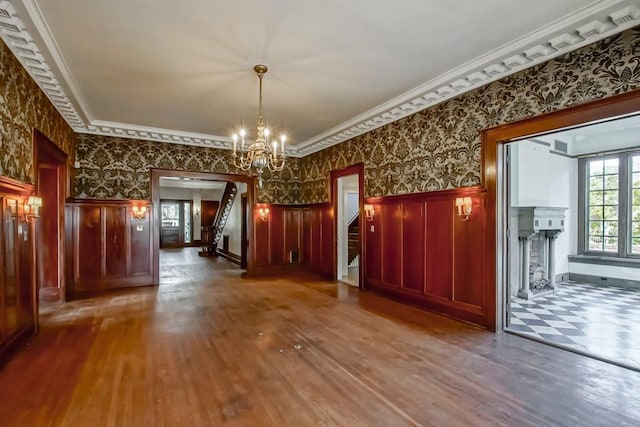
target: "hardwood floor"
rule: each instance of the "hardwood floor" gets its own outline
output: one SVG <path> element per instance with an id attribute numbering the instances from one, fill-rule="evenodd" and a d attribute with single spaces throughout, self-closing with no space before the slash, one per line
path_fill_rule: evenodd
<path id="1" fill-rule="evenodd" d="M 0 371 L 0 426 L 235 426 L 316 425 L 364 426 L 428 425 L 443 426 L 501 425 L 518 426 L 638 425 L 640 418 L 640 374 L 511 335 L 496 334 L 394 302 L 377 295 L 302 275 L 290 278 L 244 278 L 235 265 L 219 259 L 197 257 L 197 248 L 161 252 L 161 286 L 113 292 L 45 309 L 39 334 Z"/>

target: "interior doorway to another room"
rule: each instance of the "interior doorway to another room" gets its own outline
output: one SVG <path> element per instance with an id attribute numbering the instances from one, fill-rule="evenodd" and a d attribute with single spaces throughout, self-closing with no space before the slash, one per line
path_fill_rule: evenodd
<path id="1" fill-rule="evenodd" d="M 505 330 L 640 371 L 640 314 L 640 114 L 519 139 L 504 145 L 503 156 L 504 173 L 503 206 L 506 228 L 504 309 Z"/>
<path id="2" fill-rule="evenodd" d="M 188 246 L 192 246 L 194 241 L 193 236 L 194 227 L 193 226 L 194 213 L 192 211 L 192 202 L 185 200 L 161 200 L 161 219 L 160 248 L 176 248 Z"/>
<path id="3" fill-rule="evenodd" d="M 362 279 L 365 266 L 362 252 L 363 244 L 363 189 L 364 169 L 362 164 L 331 172 L 331 181 L 332 201 L 335 211 L 335 239 L 336 245 L 334 253 L 334 270 L 336 279 L 351 286 L 362 287 Z"/>
<path id="4" fill-rule="evenodd" d="M 251 177 L 177 171 L 152 170 L 152 197 L 154 208 L 154 216 L 161 219 L 154 229 L 155 250 L 157 262 L 154 273 L 160 282 L 159 273 L 162 260 L 160 249 L 164 251 L 186 250 L 194 250 L 201 256 L 222 258 L 218 262 L 226 260 L 243 268 L 250 269 L 250 253 L 245 246 L 249 244 L 244 236 L 249 235 L 249 231 L 241 228 L 253 225 L 242 220 L 242 195 L 247 200 L 253 200 L 252 190 L 246 181 L 252 181 Z"/>
<path id="5" fill-rule="evenodd" d="M 67 169 L 67 162 L 68 156 L 42 133 L 35 128 L 33 136 L 36 170 L 36 194 L 42 198 L 42 206 L 37 224 L 36 243 L 36 256 L 38 293 L 40 301 L 44 303 L 65 300 L 64 267 L 64 220 L 65 201 L 68 192 Z"/>

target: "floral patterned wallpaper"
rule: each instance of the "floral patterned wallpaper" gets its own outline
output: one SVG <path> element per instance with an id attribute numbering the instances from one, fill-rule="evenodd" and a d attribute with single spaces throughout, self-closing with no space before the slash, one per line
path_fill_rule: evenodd
<path id="1" fill-rule="evenodd" d="M 69 165 L 73 162 L 75 135 L 72 129 L 18 61 L 8 47 L 0 39 L 0 175 L 8 177 L 26 183 L 34 183 L 33 144 L 32 134 L 34 127 L 38 129 L 65 152 L 70 156 Z"/>
<path id="2" fill-rule="evenodd" d="M 328 201 L 328 172 L 361 162 L 365 164 L 365 196 L 380 196 L 421 192 L 476 185 L 481 183 L 481 149 L 480 130 L 640 88 L 640 28 L 635 28 L 528 69 L 342 143 L 303 158 L 300 163 L 302 185 L 299 203 L 312 203 Z"/>
<path id="3" fill-rule="evenodd" d="M 76 146 L 76 160 L 80 162 L 80 168 L 76 170 L 73 192 L 74 197 L 81 198 L 112 199 L 150 199 L 150 169 L 155 168 L 231 174 L 244 173 L 232 166 L 231 151 L 218 149 L 157 142 L 84 134 L 79 134 Z M 284 170 L 276 173 L 265 172 L 265 188 L 257 193 L 257 201 L 265 203 L 295 203 L 299 197 L 298 159 L 289 158 Z"/>

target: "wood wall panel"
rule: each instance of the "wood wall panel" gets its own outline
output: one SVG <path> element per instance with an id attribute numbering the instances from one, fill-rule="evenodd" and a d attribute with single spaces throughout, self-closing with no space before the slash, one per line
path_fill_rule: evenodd
<path id="1" fill-rule="evenodd" d="M 318 271 L 328 277 L 333 277 L 334 253 L 335 255 L 334 241 L 334 212 L 331 206 L 327 204 L 321 208 L 321 234 L 320 239 L 317 243 L 320 249 L 321 255 L 320 263 L 317 267 Z"/>
<path id="2" fill-rule="evenodd" d="M 22 345 L 36 332 L 38 323 L 36 291 L 37 287 L 36 272 L 36 250 L 35 246 L 36 236 L 36 223 L 27 223 L 21 213 L 21 207 L 28 196 L 33 194 L 34 189 L 32 185 L 25 184 L 0 176 L 0 367 L 14 351 Z M 17 203 L 18 208 L 17 215 L 12 213 L 9 205 L 9 201 Z"/>
<path id="3" fill-rule="evenodd" d="M 130 265 L 128 273 L 133 275 L 146 274 L 151 274 L 152 265 L 151 264 L 152 253 L 150 245 L 151 237 L 150 220 L 148 215 L 142 220 L 130 220 L 129 224 L 130 244 Z M 130 219 L 130 210 L 127 208 L 126 214 Z"/>
<path id="4" fill-rule="evenodd" d="M 425 259 L 426 236 L 425 233 L 425 204 L 422 202 L 409 202 L 402 205 L 402 253 L 403 259 Z M 403 280 L 402 284 L 403 288 L 420 292 L 424 292 L 425 284 L 425 262 L 402 262 L 403 268 L 402 274 Z"/>
<path id="5" fill-rule="evenodd" d="M 254 216 L 254 245 L 255 255 L 254 260 L 256 267 L 263 266 L 268 266 L 270 263 L 270 253 L 269 244 L 270 240 L 269 231 L 269 222 L 261 220 L 256 209 L 253 214 Z"/>
<path id="6" fill-rule="evenodd" d="M 255 274 L 262 274 L 280 273 L 285 269 L 301 267 L 329 278 L 332 274 L 333 268 L 333 220 L 332 211 L 329 204 L 311 205 L 273 205 L 259 204 L 254 207 L 255 223 L 254 230 L 256 243 L 254 247 L 256 252 L 254 256 L 255 262 Z M 269 208 L 270 213 L 266 221 L 261 221 L 257 213 L 259 208 Z M 291 252 L 298 253 L 297 261 L 292 261 Z"/>
<path id="7" fill-rule="evenodd" d="M 465 303 L 479 307 L 483 307 L 484 271 L 485 266 L 483 246 L 484 244 L 485 212 L 483 204 L 485 198 L 473 197 L 473 213 L 468 221 L 454 221 L 453 264 L 454 262 L 453 300 Z"/>
<path id="8" fill-rule="evenodd" d="M 153 247 L 152 242 L 153 210 L 147 205 L 147 216 L 142 220 L 132 219 L 131 205 L 142 203 L 133 201 L 78 200 L 69 202 L 66 207 L 67 215 L 66 245 L 67 251 L 67 292 L 72 293 L 84 292 L 123 287 L 153 285 Z"/>
<path id="9" fill-rule="evenodd" d="M 427 223 L 426 250 L 425 265 L 426 263 L 426 289 L 425 293 L 432 296 L 444 298 L 448 300 L 452 299 L 453 294 L 453 290 L 451 285 L 453 280 L 453 251 L 451 239 L 453 234 L 453 226 L 454 214 L 452 200 L 436 200 L 427 202 Z"/>
<path id="10" fill-rule="evenodd" d="M 283 213 L 284 229 L 285 236 L 284 237 L 284 249 L 286 262 L 290 262 L 290 254 L 293 252 L 297 253 L 298 260 L 300 257 L 302 232 L 301 224 L 302 213 L 300 209 L 284 209 Z"/>
<path id="11" fill-rule="evenodd" d="M 381 226 L 380 222 L 381 214 L 378 207 L 372 221 L 366 221 L 365 230 L 363 236 L 365 239 L 365 256 L 366 260 L 365 277 L 368 282 L 380 286 L 382 283 L 382 243 L 380 230 Z"/>
<path id="12" fill-rule="evenodd" d="M 312 219 L 312 209 L 301 209 L 302 221 L 302 239 L 302 252 L 300 257 L 302 264 L 310 264 L 310 257 L 312 245 L 311 239 Z"/>
<path id="13" fill-rule="evenodd" d="M 102 238 L 103 233 L 101 217 L 101 206 L 87 206 L 75 210 L 78 218 L 77 224 L 74 224 L 77 232 L 77 240 L 70 243 L 75 245 L 76 251 L 79 261 L 76 265 L 76 279 L 87 280 L 102 277 L 102 261 L 103 257 Z"/>
<path id="14" fill-rule="evenodd" d="M 274 205 L 270 209 L 270 217 L 268 221 L 269 227 L 269 263 L 272 264 L 281 265 L 285 264 L 284 250 L 285 242 L 284 209 Z"/>
<path id="15" fill-rule="evenodd" d="M 375 230 L 365 232 L 366 261 L 365 289 L 376 289 L 397 298 L 447 315 L 490 327 L 493 314 L 486 300 L 486 282 L 483 278 L 487 267 L 483 257 L 483 248 L 486 242 L 485 226 L 484 191 L 478 187 L 426 193 L 375 198 L 369 198 L 366 202 L 373 205 L 376 213 L 373 223 Z M 472 197 L 474 203 L 472 216 L 469 221 L 463 221 L 456 214 L 455 197 Z"/>
<path id="16" fill-rule="evenodd" d="M 104 274 L 108 276 L 126 275 L 126 253 L 129 247 L 127 240 L 126 225 L 126 207 L 103 207 L 105 226 L 105 234 L 106 238 L 105 247 L 105 270 Z"/>
<path id="17" fill-rule="evenodd" d="M 42 199 L 45 208 L 41 210 L 41 215 L 39 221 L 39 250 L 38 255 L 40 258 L 41 272 L 40 270 L 39 284 L 40 288 L 46 287 L 57 288 L 59 283 L 59 270 L 60 262 L 58 248 L 60 237 L 60 220 L 61 214 L 59 210 L 58 202 L 60 198 L 58 191 L 57 183 L 59 178 L 59 171 L 57 167 L 51 167 L 47 164 L 38 163 L 38 182 L 42 183 L 46 182 L 52 185 L 39 185 L 38 194 Z"/>
<path id="18" fill-rule="evenodd" d="M 382 258 L 382 273 L 383 285 L 391 287 L 400 288 L 402 283 L 402 271 L 403 267 L 402 258 L 402 204 L 386 204 L 381 207 Z"/>

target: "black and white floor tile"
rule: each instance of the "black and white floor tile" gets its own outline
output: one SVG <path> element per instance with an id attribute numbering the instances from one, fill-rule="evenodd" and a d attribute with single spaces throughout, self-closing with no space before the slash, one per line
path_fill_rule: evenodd
<path id="1" fill-rule="evenodd" d="M 529 300 L 515 298 L 511 300 L 508 330 L 524 334 L 572 349 L 593 354 L 597 356 L 640 369 L 640 290 L 572 283 L 564 283 L 559 285 L 556 293 Z"/>

